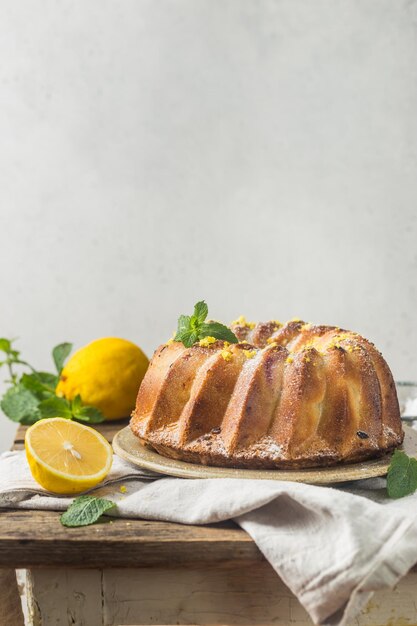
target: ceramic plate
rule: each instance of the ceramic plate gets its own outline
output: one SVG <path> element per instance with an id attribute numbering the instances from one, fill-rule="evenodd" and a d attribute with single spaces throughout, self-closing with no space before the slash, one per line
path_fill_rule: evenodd
<path id="1" fill-rule="evenodd" d="M 124 459 L 138 466 L 164 475 L 187 478 L 245 478 L 303 482 L 311 484 L 326 484 L 357 480 L 386 475 L 389 466 L 391 455 L 387 455 L 381 458 L 353 464 L 349 464 L 330 467 L 299 470 L 260 470 L 223 468 L 193 464 L 164 457 L 153 450 L 142 445 L 129 427 L 125 427 L 116 434 L 113 440 L 114 452 Z M 404 426 L 405 436 L 402 448 L 408 455 L 417 457 L 417 432 L 408 426 Z"/>

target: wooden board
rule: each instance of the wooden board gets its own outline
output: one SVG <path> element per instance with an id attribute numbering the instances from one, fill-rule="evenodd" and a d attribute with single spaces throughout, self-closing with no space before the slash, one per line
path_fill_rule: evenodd
<path id="1" fill-rule="evenodd" d="M 29 567 L 122 567 L 149 566 L 160 564 L 204 562 L 220 562 L 226 560 L 251 561 L 263 560 L 262 555 L 250 537 L 232 523 L 224 523 L 213 526 L 194 526 L 143 520 L 116 519 L 99 524 L 74 529 L 63 527 L 59 519 L 59 513 L 51 511 L 34 511 L 8 510 L 0 512 L 0 567 L 24 568 Z"/>
<path id="2" fill-rule="evenodd" d="M 366 478 L 386 475 L 391 459 L 391 455 L 358 463 L 302 470 L 256 470 L 224 468 L 193 464 L 165 457 L 150 448 L 143 446 L 127 425 L 115 435 L 113 441 L 113 448 L 118 455 L 135 465 L 166 475 L 187 478 L 242 478 L 302 482 L 313 484 L 328 484 L 359 480 Z M 417 432 L 405 425 L 405 435 L 403 448 L 408 455 L 417 457 Z"/>

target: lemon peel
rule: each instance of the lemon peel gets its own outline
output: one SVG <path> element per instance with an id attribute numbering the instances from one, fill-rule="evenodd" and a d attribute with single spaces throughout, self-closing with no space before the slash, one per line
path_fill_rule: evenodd
<path id="1" fill-rule="evenodd" d="M 56 394 L 72 401 L 77 395 L 81 396 L 83 404 L 90 405 L 98 408 L 107 420 L 118 419 L 129 416 L 134 407 L 139 386 L 146 372 L 149 362 L 147 357 L 138 346 L 124 339 L 108 337 L 96 340 L 75 352 L 63 369 L 56 390 Z"/>

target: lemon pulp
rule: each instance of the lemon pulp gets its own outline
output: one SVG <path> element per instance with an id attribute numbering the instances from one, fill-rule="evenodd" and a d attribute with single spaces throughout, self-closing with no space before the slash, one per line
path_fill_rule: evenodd
<path id="1" fill-rule="evenodd" d="M 79 493 L 87 490 L 100 483 L 110 470 L 112 461 L 112 450 L 110 445 L 102 435 L 90 427 L 62 418 L 51 418 L 38 421 L 28 429 L 25 439 L 26 456 L 33 476 L 37 482 L 46 489 L 55 493 Z"/>

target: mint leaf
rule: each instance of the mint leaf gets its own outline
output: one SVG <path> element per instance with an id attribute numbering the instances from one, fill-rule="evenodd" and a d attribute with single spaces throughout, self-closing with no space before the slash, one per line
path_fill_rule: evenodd
<path id="1" fill-rule="evenodd" d="M 33 375 L 23 374 L 20 380 L 20 384 L 33 393 L 39 399 L 43 399 L 45 390 L 41 382 Z"/>
<path id="2" fill-rule="evenodd" d="M 2 410 L 12 421 L 24 424 L 31 424 L 38 420 L 40 417 L 38 406 L 38 399 L 27 389 L 23 386 L 19 384 L 10 388 L 4 395 L 0 404 Z"/>
<path id="3" fill-rule="evenodd" d="M 80 394 L 77 394 L 73 399 L 71 402 L 71 410 L 74 415 L 75 415 L 81 410 L 82 406 L 82 399 Z"/>
<path id="4" fill-rule="evenodd" d="M 69 355 L 72 349 L 73 345 L 72 343 L 65 342 L 60 344 L 53 348 L 52 354 L 53 358 L 58 374 L 59 375 L 61 374 L 65 360 Z"/>
<path id="5" fill-rule="evenodd" d="M 6 354 L 8 358 L 5 362 L 12 363 L 17 362 L 15 363 L 22 363 L 20 364 L 29 365 L 25 362 L 19 360 L 20 352 L 12 349 L 12 344 L 15 339 L 10 340 L 6 338 L 0 338 L 0 350 Z"/>
<path id="6" fill-rule="evenodd" d="M 60 517 L 61 524 L 68 527 L 79 527 L 93 524 L 98 521 L 101 516 L 107 511 L 115 506 L 115 503 L 109 500 L 86 495 L 77 497 L 65 512 Z"/>
<path id="7" fill-rule="evenodd" d="M 203 324 L 199 332 L 199 338 L 210 336 L 214 337 L 217 339 L 227 341 L 230 343 L 239 343 L 237 338 L 230 328 L 218 322 L 209 322 Z"/>
<path id="8" fill-rule="evenodd" d="M 192 317 L 181 315 L 178 320 L 178 325 L 177 332 L 174 338 L 175 341 L 179 341 L 183 343 L 186 347 L 189 347 L 198 340 L 198 332 L 195 327 L 196 323 L 196 318 L 195 320 L 193 315 Z"/>
<path id="9" fill-rule="evenodd" d="M 190 331 L 184 332 L 179 340 L 180 341 L 184 344 L 184 346 L 188 348 L 192 346 L 198 339 L 198 332 L 194 330 L 191 329 Z"/>
<path id="10" fill-rule="evenodd" d="M 410 457 L 405 453 L 395 449 L 388 471 L 387 480 L 387 489 L 389 497 L 394 498 L 400 498 L 413 493 L 417 490 L 417 459 Z"/>
<path id="11" fill-rule="evenodd" d="M 208 307 L 205 301 L 201 301 L 197 303 L 196 304 L 194 308 L 194 313 L 193 315 L 200 324 L 204 322 L 207 317 L 208 313 Z"/>
<path id="12" fill-rule="evenodd" d="M 46 395 L 55 395 L 55 389 L 58 382 L 58 377 L 52 374 L 45 372 L 34 372 L 31 374 L 23 374 L 20 380 L 20 384 L 34 393 L 39 399 L 43 399 Z"/>
<path id="13" fill-rule="evenodd" d="M 182 341 L 182 335 L 190 330 L 190 324 L 191 318 L 188 316 L 181 315 L 178 320 L 178 325 L 177 332 L 174 338 L 175 341 Z"/>
<path id="14" fill-rule="evenodd" d="M 0 350 L 6 353 L 9 353 L 11 349 L 11 341 L 5 338 L 0 338 Z"/>
<path id="15" fill-rule="evenodd" d="M 230 343 L 238 343 L 238 339 L 230 328 L 218 322 L 211 321 L 206 323 L 205 320 L 208 314 L 208 307 L 204 300 L 195 304 L 193 316 L 189 316 L 181 315 L 178 320 L 178 326 L 174 341 L 182 342 L 186 347 L 190 347 L 199 340 L 207 336 L 211 336 L 217 339 L 227 341 Z"/>
<path id="16" fill-rule="evenodd" d="M 86 405 L 82 405 L 82 400 L 80 395 L 78 395 L 71 401 L 71 407 L 72 413 L 74 418 L 80 421 L 90 423 L 100 423 L 104 421 L 104 416 L 98 408 L 91 406 Z"/>
<path id="17" fill-rule="evenodd" d="M 55 393 L 55 389 L 58 384 L 59 381 L 59 377 L 54 374 L 47 372 L 38 371 L 34 372 L 34 374 L 41 383 L 45 386 L 53 390 L 54 394 Z"/>
<path id="18" fill-rule="evenodd" d="M 91 406 L 84 406 L 73 416 L 78 420 L 84 422 L 93 424 L 94 423 L 100 423 L 105 420 L 104 416 L 100 410 L 95 407 Z"/>
<path id="19" fill-rule="evenodd" d="M 44 400 L 39 403 L 39 409 L 42 418 L 59 417 L 68 419 L 72 419 L 72 413 L 69 402 L 64 398 L 55 396 Z"/>

